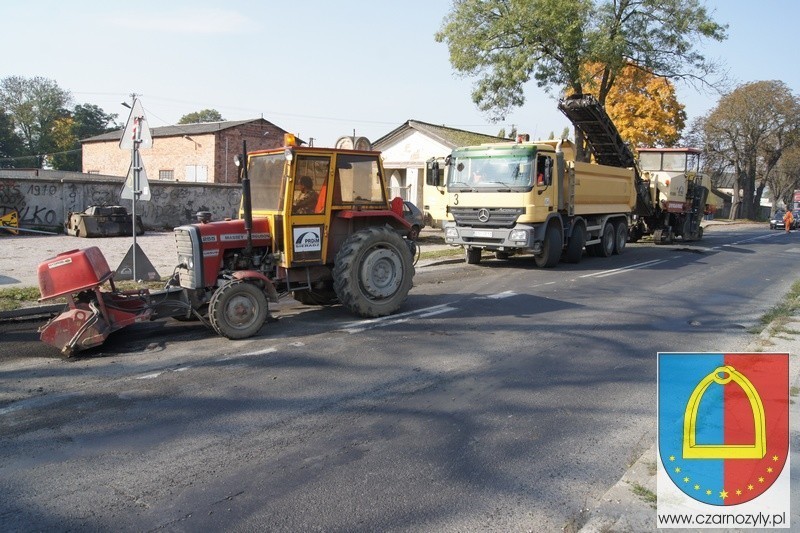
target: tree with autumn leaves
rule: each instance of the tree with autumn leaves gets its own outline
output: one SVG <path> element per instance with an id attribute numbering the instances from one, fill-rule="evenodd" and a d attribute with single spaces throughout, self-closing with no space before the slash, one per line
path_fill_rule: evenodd
<path id="1" fill-rule="evenodd" d="M 623 139 L 633 147 L 671 147 L 678 143 L 685 125 L 686 115 L 683 105 L 678 102 L 674 86 L 668 79 L 656 76 L 632 63 L 621 69 L 613 86 L 608 90 L 605 102 L 605 110 L 616 126 Z M 596 95 L 604 69 L 600 65 L 593 63 L 584 67 L 586 82 L 583 90 Z"/>
<path id="2" fill-rule="evenodd" d="M 473 101 L 493 119 L 500 120 L 513 108 L 523 105 L 525 85 L 532 80 L 545 89 L 566 87 L 571 94 L 587 93 L 590 84 L 594 84 L 595 97 L 604 105 L 625 69 L 632 65 L 655 78 L 679 79 L 702 84 L 714 84 L 717 65 L 705 59 L 699 48 L 704 39 L 722 40 L 726 38 L 726 27 L 715 22 L 699 0 L 454 0 L 453 6 L 435 36 L 436 40 L 447 44 L 452 67 L 459 73 L 477 78 L 472 95 Z M 584 66 L 597 64 L 601 68 L 588 77 Z M 577 131 L 576 140 L 580 149 L 583 143 Z"/>

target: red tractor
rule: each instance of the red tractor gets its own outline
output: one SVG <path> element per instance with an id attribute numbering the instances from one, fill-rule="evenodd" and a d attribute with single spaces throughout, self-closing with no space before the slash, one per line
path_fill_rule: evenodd
<path id="1" fill-rule="evenodd" d="M 68 308 L 41 328 L 41 339 L 68 354 L 102 344 L 110 333 L 130 324 L 169 317 L 185 320 L 199 319 L 209 324 L 218 334 L 234 340 L 251 337 L 260 330 L 269 314 L 268 303 L 290 293 L 302 304 L 326 305 L 338 302 L 360 317 L 377 317 L 392 314 L 400 308 L 413 284 L 415 243 L 407 238 L 411 225 L 402 217 L 402 200 L 389 201 L 379 152 L 296 146 L 290 135 L 284 148 L 255 152 L 236 158 L 242 174 L 242 206 L 239 219 L 211 222 L 202 217 L 200 222 L 174 229 L 179 265 L 163 290 L 120 291 L 113 284 L 113 273 L 97 246 L 63 253 L 39 265 L 41 301 L 66 296 Z"/>

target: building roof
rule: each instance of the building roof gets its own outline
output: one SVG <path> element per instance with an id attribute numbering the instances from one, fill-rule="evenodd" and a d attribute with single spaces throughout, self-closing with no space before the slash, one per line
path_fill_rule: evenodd
<path id="1" fill-rule="evenodd" d="M 420 121 L 410 119 L 398 127 L 372 143 L 375 150 L 380 150 L 381 146 L 389 145 L 398 140 L 410 131 L 417 131 L 430 137 L 450 148 L 475 145 L 492 142 L 511 141 L 500 137 L 472 132 L 454 128 L 447 127 L 443 125 L 436 125 Z"/>
<path id="2" fill-rule="evenodd" d="M 153 138 L 160 137 L 168 137 L 188 135 L 196 135 L 212 133 L 240 126 L 246 124 L 260 122 L 271 125 L 283 131 L 285 131 L 266 120 L 261 118 L 235 121 L 229 121 L 213 122 L 190 124 L 182 124 L 151 128 L 151 133 Z M 81 140 L 81 142 L 92 142 L 117 141 L 121 139 L 124 129 L 113 131 Z"/>

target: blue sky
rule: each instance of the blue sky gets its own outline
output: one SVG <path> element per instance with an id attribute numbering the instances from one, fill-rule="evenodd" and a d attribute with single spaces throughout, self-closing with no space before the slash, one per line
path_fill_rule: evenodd
<path id="1" fill-rule="evenodd" d="M 555 97 L 530 84 L 526 93 L 527 103 L 500 123 L 493 123 L 471 103 L 470 92 L 474 80 L 460 77 L 450 67 L 446 46 L 432 39 L 452 3 L 448 0 L 358 0 L 285 2 L 229 0 L 225 2 L 198 0 L 118 2 L 87 0 L 79 2 L 35 1 L 0 3 L 0 47 L 3 51 L 0 78 L 12 75 L 48 77 L 72 92 L 75 103 L 93 103 L 125 120 L 129 112 L 119 104 L 133 92 L 139 94 L 151 126 L 172 125 L 184 114 L 206 108 L 217 109 L 229 120 L 263 117 L 306 140 L 313 137 L 316 145 L 331 145 L 340 135 L 362 135 L 374 140 L 411 118 L 491 134 L 512 124 L 538 138 L 561 132 L 568 122 L 557 110 Z M 764 0 L 757 4 L 736 0 L 706 0 L 717 21 L 729 25 L 727 42 L 703 44 L 704 55 L 725 66 L 735 82 L 781 79 L 796 93 L 800 87 L 794 37 L 800 8 L 795 0 Z M 679 83 L 677 91 L 691 121 L 714 107 L 719 97 Z"/>

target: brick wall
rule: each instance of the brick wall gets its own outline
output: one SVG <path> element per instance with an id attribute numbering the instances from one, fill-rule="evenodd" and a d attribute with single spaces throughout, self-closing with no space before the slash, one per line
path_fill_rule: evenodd
<path id="1" fill-rule="evenodd" d="M 191 181 L 186 168 L 205 167 L 208 183 L 238 183 L 238 171 L 233 162 L 233 156 L 242 151 L 242 141 L 246 139 L 248 152 L 282 146 L 284 130 L 266 121 L 257 120 L 253 122 L 209 133 L 158 137 L 153 137 L 153 146 L 149 149 L 142 149 L 140 153 L 148 179 L 151 183 L 159 180 L 160 171 L 172 171 L 174 180 L 181 182 Z M 83 172 L 114 176 L 126 176 L 131 162 L 131 151 L 119 150 L 119 140 L 83 142 Z"/>

